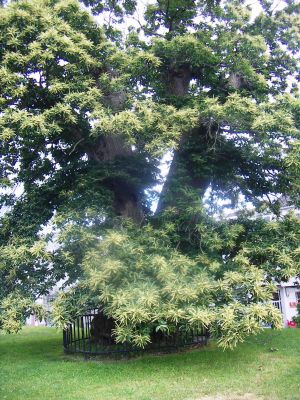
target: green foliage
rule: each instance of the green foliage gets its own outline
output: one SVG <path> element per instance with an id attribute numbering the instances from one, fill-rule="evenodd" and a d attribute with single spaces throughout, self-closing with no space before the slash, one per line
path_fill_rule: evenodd
<path id="1" fill-rule="evenodd" d="M 25 323 L 26 317 L 34 313 L 38 319 L 42 320 L 45 316 L 45 314 L 42 306 L 35 303 L 34 299 L 26 297 L 22 294 L 17 291 L 12 291 L 8 296 L 1 300 L 0 305 L 0 330 L 9 333 L 15 333 L 19 331 Z"/>
<path id="2" fill-rule="evenodd" d="M 184 253 L 198 260 L 203 264 L 214 274 L 220 278 L 225 271 L 234 271 L 237 265 L 249 266 L 253 265 L 264 272 L 264 280 L 279 283 L 287 280 L 292 276 L 298 276 L 300 272 L 299 246 L 300 238 L 300 219 L 292 212 L 282 217 L 276 218 L 272 221 L 267 221 L 262 218 L 263 210 L 260 216 L 255 216 L 251 213 L 237 213 L 237 219 L 231 220 L 224 218 L 216 220 L 208 216 L 197 200 L 193 193 L 189 193 L 182 204 L 178 201 L 176 206 L 167 209 L 156 222 L 156 226 L 161 227 L 166 233 L 171 241 L 173 247 Z"/>
<path id="3" fill-rule="evenodd" d="M 86 310 L 96 308 L 99 304 L 99 296 L 91 296 L 91 293 L 82 285 L 78 285 L 77 287 L 73 288 L 66 292 L 61 292 L 58 297 L 55 301 L 55 305 L 51 314 L 51 318 L 54 324 L 59 327 L 62 328 L 73 321 L 77 317 L 84 314 Z"/>
<path id="4" fill-rule="evenodd" d="M 297 309 L 298 315 L 297 315 L 292 318 L 293 322 L 296 322 L 298 328 L 300 328 L 300 302 L 298 302 L 297 307 Z"/>
<path id="5" fill-rule="evenodd" d="M 256 333 L 262 329 L 262 323 L 271 323 L 277 327 L 281 327 L 281 316 L 275 308 L 269 304 L 275 286 L 264 283 L 264 272 L 252 265 L 244 265 L 244 261 L 237 257 L 233 262 L 236 267 L 234 272 L 225 272 L 221 278 L 217 278 L 205 265 L 195 259 L 183 255 L 173 248 L 166 232 L 147 225 L 138 230 L 134 227 L 123 228 L 122 231 L 108 231 L 104 239 L 86 253 L 83 261 L 84 269 L 84 278 L 81 285 L 67 293 L 62 294 L 55 304 L 54 309 L 55 320 L 62 326 L 88 307 L 89 302 L 103 306 L 104 312 L 116 322 L 114 333 L 117 342 L 129 341 L 138 346 L 144 347 L 151 339 L 151 332 L 155 330 L 171 333 L 176 329 L 195 330 L 205 327 L 214 335 L 219 338 L 219 344 L 225 348 L 235 346 L 237 342 L 242 341 L 249 333 Z"/>
<path id="6" fill-rule="evenodd" d="M 49 280 L 48 284 L 55 284 L 56 279 L 53 275 L 52 271 L 49 271 L 49 264 L 51 264 L 53 258 L 50 252 L 46 248 L 46 242 L 41 240 L 29 243 L 24 240 L 17 240 L 9 242 L 9 244 L 0 246 L 1 255 L 0 266 L 0 279 L 1 283 L 0 290 L 0 301 L 15 292 L 15 289 L 18 288 L 18 296 L 20 297 L 22 293 L 25 297 L 29 296 L 33 298 L 37 295 L 43 293 L 45 285 L 45 280 Z"/>
<path id="7" fill-rule="evenodd" d="M 251 228 L 248 223 L 248 232 L 246 240 L 243 243 L 238 255 L 244 257 L 254 264 L 259 266 L 266 274 L 265 279 L 269 280 L 286 281 L 289 277 L 298 276 L 300 273 L 300 250 L 299 246 L 300 234 L 300 221 L 292 212 L 281 220 L 267 223 L 259 220 L 252 223 Z"/>

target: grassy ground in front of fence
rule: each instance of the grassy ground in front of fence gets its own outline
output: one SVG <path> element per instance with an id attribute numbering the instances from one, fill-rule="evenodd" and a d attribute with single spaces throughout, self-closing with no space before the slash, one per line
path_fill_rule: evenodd
<path id="1" fill-rule="evenodd" d="M 19 335 L 0 336 L 0 400 L 7 400 L 63 400 L 92 400 L 208 400 L 300 400 L 300 329 L 287 329 L 280 331 L 267 330 L 256 337 L 252 337 L 232 351 L 222 351 L 212 342 L 208 347 L 176 354 L 164 355 L 147 355 L 127 361 L 85 361 L 81 358 L 68 357 L 62 353 L 61 334 L 51 328 L 25 328 Z"/>

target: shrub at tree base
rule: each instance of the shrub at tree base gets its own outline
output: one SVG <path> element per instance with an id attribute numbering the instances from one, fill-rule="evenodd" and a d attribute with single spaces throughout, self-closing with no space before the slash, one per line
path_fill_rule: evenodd
<path id="1" fill-rule="evenodd" d="M 179 329 L 185 331 L 207 328 L 215 336 L 219 338 L 219 344 L 224 347 L 231 347 L 251 333 L 260 331 L 264 322 L 280 327 L 282 323 L 280 312 L 269 303 L 274 289 L 274 285 L 264 283 L 264 273 L 245 259 L 237 258 L 232 261 L 232 270 L 224 273 L 222 278 L 218 279 L 199 260 L 183 255 L 171 247 L 169 239 L 165 236 L 163 231 L 154 230 L 149 225 L 137 230 L 133 228 L 123 228 L 121 232 L 109 231 L 104 239 L 93 249 L 88 252 L 84 260 L 85 278 L 79 285 L 61 296 L 56 302 L 53 313 L 54 321 L 62 327 L 94 302 L 93 306 L 102 305 L 105 314 L 116 322 L 112 333 L 117 342 L 130 342 L 134 345 L 144 347 L 150 342 L 152 333 L 161 331 L 170 335 Z"/>

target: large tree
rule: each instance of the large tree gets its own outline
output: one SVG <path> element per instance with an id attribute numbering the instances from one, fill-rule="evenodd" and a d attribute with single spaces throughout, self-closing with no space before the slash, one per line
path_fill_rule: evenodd
<path id="1" fill-rule="evenodd" d="M 0 19 L 0 113 L 2 210 L 0 231 L 1 259 L 0 270 L 2 309 L 9 310 L 9 298 L 41 295 L 62 278 L 67 283 L 82 282 L 57 308 L 57 320 L 67 320 L 62 308 L 70 310 L 75 302 L 78 310 L 93 301 L 105 304 L 107 313 L 115 318 L 120 328 L 116 334 L 120 340 L 130 332 L 138 345 L 150 339 L 145 326 L 158 324 L 204 324 L 223 338 L 223 345 L 230 345 L 260 326 L 260 320 L 277 319 L 272 310 L 262 306 L 272 291 L 267 285 L 268 281 L 285 279 L 299 273 L 299 223 L 294 217 L 280 220 L 280 202 L 283 198 L 295 205 L 299 204 L 299 77 L 300 5 L 293 1 L 282 2 L 278 10 L 271 1 L 256 1 L 255 10 L 244 1 L 157 0 L 148 4 L 143 11 L 136 1 L 83 1 L 83 6 L 74 0 L 22 0 L 2 7 Z M 257 208 L 268 207 L 279 217 L 278 221 L 270 224 L 243 216 L 237 221 L 224 221 L 211 216 L 222 200 L 230 201 L 233 208 L 243 199 Z M 161 192 L 156 213 L 151 212 L 156 186 L 161 180 L 159 164 L 166 153 L 171 158 L 170 167 Z M 2 317 L 2 325 L 11 325 L 7 310 Z M 134 304 L 136 313 L 125 319 L 124 315 Z M 26 301 L 19 313 L 31 311 Z M 146 291 L 148 295 L 144 301 L 138 301 Z"/>

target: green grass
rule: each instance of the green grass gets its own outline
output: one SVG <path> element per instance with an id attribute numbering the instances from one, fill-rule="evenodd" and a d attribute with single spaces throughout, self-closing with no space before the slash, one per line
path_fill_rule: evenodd
<path id="1" fill-rule="evenodd" d="M 278 331 L 267 330 L 259 336 L 253 337 L 233 351 L 223 351 L 212 344 L 206 348 L 183 353 L 157 356 L 145 356 L 127 361 L 91 361 L 87 362 L 80 358 L 67 357 L 62 353 L 61 334 L 50 328 L 25 328 L 19 335 L 0 336 L 0 399 L 19 400 L 51 399 L 110 400 L 183 400 L 220 399 L 224 400 L 237 399 L 300 400 L 300 329 L 293 329 Z"/>

